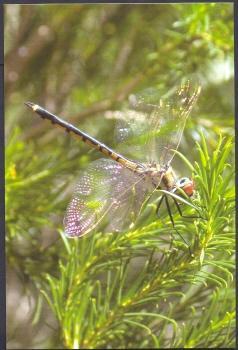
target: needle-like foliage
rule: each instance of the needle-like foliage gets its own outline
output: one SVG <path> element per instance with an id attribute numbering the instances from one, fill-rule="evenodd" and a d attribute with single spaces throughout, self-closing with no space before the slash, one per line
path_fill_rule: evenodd
<path id="1" fill-rule="evenodd" d="M 195 220 L 176 218 L 176 227 L 191 244 L 192 257 L 187 247 L 173 231 L 168 219 L 164 225 L 158 220 L 144 227 L 120 234 L 103 234 L 95 232 L 91 237 L 85 237 L 79 240 L 67 240 L 62 236 L 65 247 L 59 262 L 59 267 L 54 276 L 47 273 L 41 291 L 48 301 L 59 323 L 59 330 L 63 344 L 68 348 L 102 348 L 106 347 L 119 348 L 210 347 L 232 347 L 234 343 L 234 292 L 233 288 L 234 250 L 234 191 L 232 171 L 229 165 L 233 140 L 220 137 L 215 151 L 210 155 L 203 135 L 201 135 L 202 143 L 198 146 L 198 162 L 194 165 L 187 163 L 193 171 L 199 195 L 195 201 L 202 217 Z M 169 240 L 169 234 L 173 234 L 173 241 Z"/>
<path id="2" fill-rule="evenodd" d="M 233 111 L 233 50 L 233 5 L 228 3 L 186 3 L 182 4 L 85 4 L 5 5 L 5 119 L 6 151 L 5 155 L 6 189 L 7 311 L 8 349 L 129 348 L 233 348 L 235 340 L 235 306 L 233 274 L 234 266 L 234 149 L 231 136 L 234 128 Z M 130 96 L 155 87 L 159 98 L 170 97 L 177 84 L 192 77 L 201 81 L 201 93 L 187 121 L 178 150 L 171 164 L 177 175 L 188 176 L 192 173 L 196 188 L 195 196 L 191 198 L 158 190 L 144 207 L 136 224 L 121 233 L 109 232 L 104 226 L 106 222 L 84 237 L 74 240 L 66 238 L 63 231 L 63 217 L 80 175 L 100 155 L 79 140 L 72 138 L 26 109 L 24 102 L 31 101 L 41 105 L 117 151 L 122 151 L 113 132 L 116 114 L 127 117 L 126 102 Z M 175 226 L 173 226 L 163 201 L 157 218 L 156 210 L 160 197 L 167 194 Z M 182 213 L 193 218 L 182 218 L 173 202 L 176 198 Z M 143 143 L 144 134 L 135 141 Z"/>
<path id="3" fill-rule="evenodd" d="M 232 152 L 233 148 L 232 138 L 217 136 L 216 148 L 211 152 L 202 133 L 197 144 L 197 161 L 193 165 L 181 153 L 177 152 L 185 166 L 192 171 L 197 190 L 194 199 L 181 199 L 181 209 L 185 215 L 197 215 L 198 219 L 189 219 L 181 218 L 174 208 L 173 213 L 176 229 L 180 235 L 174 230 L 165 209 L 160 213 L 160 217 L 156 219 L 155 210 L 160 192 L 158 191 L 156 199 L 146 206 L 136 227 L 120 234 L 95 232 L 80 239 L 68 240 L 61 231 L 62 224 L 52 216 L 52 228 L 49 227 L 48 212 L 54 212 L 55 208 L 62 213 L 60 194 L 65 185 L 63 169 L 66 165 L 68 170 L 72 161 L 71 156 L 65 154 L 57 164 L 49 155 L 49 162 L 52 162 L 52 169 L 41 170 L 43 158 L 33 157 L 34 167 L 29 167 L 27 159 L 31 157 L 31 143 L 27 147 L 13 135 L 8 147 L 7 178 L 7 205 L 10 209 L 7 214 L 7 226 L 8 230 L 7 245 L 10 266 L 14 267 L 26 280 L 30 279 L 39 295 L 32 321 L 36 324 L 42 317 L 42 302 L 46 299 L 57 321 L 58 338 L 54 345 L 59 345 L 69 349 L 90 348 L 130 348 L 233 347 L 235 328 L 233 271 L 234 266 L 234 181 Z M 39 231 L 35 231 L 36 219 L 39 230 L 48 227 L 48 232 L 61 232 L 61 238 L 53 242 L 46 238 L 40 238 Z M 62 179 L 58 178 L 58 185 L 51 194 L 51 202 L 45 195 L 47 188 L 57 171 L 62 174 Z M 16 191 L 20 194 L 26 192 L 29 198 L 24 202 L 14 201 Z M 29 216 L 23 211 L 26 205 L 26 213 L 31 206 L 37 214 L 33 217 Z M 13 164 L 20 164 L 18 160 L 23 151 L 25 162 L 18 168 Z M 39 169 L 38 173 L 32 173 L 32 169 Z M 190 244 L 190 251 L 185 242 Z M 83 156 L 82 165 L 86 162 Z"/>

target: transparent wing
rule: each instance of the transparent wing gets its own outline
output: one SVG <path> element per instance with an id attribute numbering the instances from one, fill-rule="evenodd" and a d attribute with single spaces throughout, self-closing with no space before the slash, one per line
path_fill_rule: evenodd
<path id="1" fill-rule="evenodd" d="M 126 156 L 141 162 L 155 162 L 163 166 L 171 162 L 174 154 L 171 150 L 178 148 L 187 118 L 193 107 L 200 93 L 200 87 L 197 83 L 193 85 L 188 81 L 177 88 L 174 89 L 160 100 L 157 89 L 149 89 L 140 95 L 133 95 L 130 97 L 131 109 L 122 113 L 118 112 L 117 119 L 118 119 L 115 136 L 118 143 L 118 149 Z"/>
<path id="2" fill-rule="evenodd" d="M 108 159 L 100 159 L 90 164 L 87 170 L 82 174 L 72 199 L 67 209 L 66 214 L 64 219 L 65 233 L 68 237 L 82 236 L 90 231 L 94 228 L 103 220 L 108 224 L 110 229 L 119 231 L 128 226 L 138 215 L 144 201 L 154 189 L 149 178 L 137 174 L 121 166 L 120 164 Z"/>
<path id="3" fill-rule="evenodd" d="M 143 204 L 149 197 L 156 188 L 153 186 L 150 178 L 145 176 L 141 177 L 137 175 L 135 178 L 137 182 L 132 182 L 134 178 L 127 178 L 127 176 L 123 175 L 120 180 L 117 186 L 122 188 L 126 186 L 122 184 L 125 180 L 130 183 L 126 191 L 120 191 L 120 193 L 115 204 L 110 209 L 108 213 L 108 222 L 107 231 L 122 231 L 127 228 L 135 222 L 140 212 L 141 208 Z"/>
<path id="4" fill-rule="evenodd" d="M 115 140 L 117 149 L 120 153 L 129 158 L 139 162 L 150 161 L 150 157 L 151 151 L 150 145 L 148 141 L 151 134 L 151 130 L 154 130 L 154 123 L 153 118 L 142 111 L 138 110 L 129 109 L 124 111 L 118 111 L 114 112 L 114 116 L 117 120 L 115 131 Z"/>

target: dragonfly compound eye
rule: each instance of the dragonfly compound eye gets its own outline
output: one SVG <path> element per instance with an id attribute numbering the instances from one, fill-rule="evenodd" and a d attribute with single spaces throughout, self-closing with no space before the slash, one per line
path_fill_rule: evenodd
<path id="1" fill-rule="evenodd" d="M 183 189 L 183 190 L 187 195 L 188 196 L 192 196 L 194 192 L 195 186 L 193 180 L 192 180 L 188 178 L 181 178 L 178 182 L 178 184 L 177 184 L 179 188 Z"/>

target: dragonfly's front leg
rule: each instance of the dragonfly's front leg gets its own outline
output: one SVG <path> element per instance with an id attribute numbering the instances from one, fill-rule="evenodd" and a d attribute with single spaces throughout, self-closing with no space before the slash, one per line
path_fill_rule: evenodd
<path id="1" fill-rule="evenodd" d="M 181 209 L 180 205 L 175 198 L 172 197 L 173 200 L 175 204 L 180 216 L 184 218 L 193 219 L 200 219 L 207 220 L 204 218 L 200 215 L 187 215 L 187 216 L 183 214 Z M 181 204 L 183 204 L 182 202 Z"/>
<path id="2" fill-rule="evenodd" d="M 176 228 L 175 225 L 174 221 L 170 207 L 168 199 L 166 195 L 164 195 L 165 202 L 168 212 L 170 219 L 171 222 L 174 229 L 179 236 L 182 240 L 188 247 L 190 255 L 192 256 L 192 255 L 191 251 L 190 246 L 184 238 L 179 232 Z M 162 204 L 160 203 L 159 203 L 160 205 Z"/>
<path id="3" fill-rule="evenodd" d="M 159 210 L 164 199 L 165 195 L 162 195 L 161 199 L 159 201 L 157 206 L 156 211 L 157 216 L 159 216 Z"/>
<path id="4" fill-rule="evenodd" d="M 162 203 L 164 200 L 166 196 L 167 195 L 162 195 L 161 199 L 159 201 L 157 206 L 156 211 L 157 216 L 159 216 L 159 210 L 162 204 Z M 173 235 L 171 233 L 171 242 L 169 248 L 170 250 L 171 248 L 173 243 L 173 239 L 174 239 Z"/>

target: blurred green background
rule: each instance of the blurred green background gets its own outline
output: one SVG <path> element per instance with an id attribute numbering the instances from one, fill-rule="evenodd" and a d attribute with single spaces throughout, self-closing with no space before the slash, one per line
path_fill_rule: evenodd
<path id="1" fill-rule="evenodd" d="M 6 244 L 8 264 L 7 281 L 8 347 L 17 349 L 24 348 L 46 348 L 60 343 L 55 331 L 57 324 L 44 300 L 38 299 L 42 273 L 53 271 L 60 255 L 60 246 L 58 230 L 62 228 L 62 220 L 64 212 L 78 178 L 80 170 L 84 169 L 90 161 L 101 156 L 95 151 L 89 151 L 88 146 L 68 136 L 47 122 L 41 120 L 24 106 L 24 101 L 32 101 L 59 115 L 110 146 L 116 146 L 113 139 L 114 120 L 108 117 L 111 111 L 121 109 L 130 94 L 155 85 L 164 92 L 183 78 L 197 77 L 202 85 L 201 95 L 187 123 L 179 151 L 187 156 L 192 164 L 196 159 L 195 141 L 201 141 L 198 131 L 202 129 L 212 153 L 219 133 L 232 136 L 234 127 L 234 65 L 233 42 L 233 4 L 205 4 L 156 4 L 140 5 L 106 4 L 34 5 L 5 5 L 5 123 L 6 145 L 6 217 L 7 231 Z M 175 158 L 175 169 L 182 175 L 187 175 L 183 165 Z"/>

